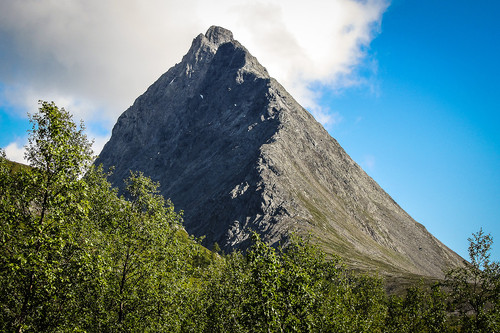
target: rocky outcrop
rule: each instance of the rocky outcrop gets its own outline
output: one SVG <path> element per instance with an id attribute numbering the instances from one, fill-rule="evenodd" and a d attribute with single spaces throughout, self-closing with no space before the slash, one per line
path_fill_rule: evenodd
<path id="1" fill-rule="evenodd" d="M 441 278 L 443 269 L 461 264 L 461 258 L 441 243 L 394 202 L 391 197 L 350 158 L 340 146 L 312 116 L 294 100 L 278 82 L 269 76 L 266 70 L 233 36 L 231 32 L 219 27 L 211 27 L 205 35 L 201 34 L 195 38 L 190 49 L 180 62 L 166 72 L 120 116 L 107 143 L 96 163 L 116 167 L 110 179 L 119 188 L 130 170 L 139 170 L 161 183 L 161 193 L 172 200 L 177 209 L 183 209 L 186 231 L 197 236 L 205 236 L 207 245 L 216 242 L 225 250 L 245 247 L 251 230 L 258 231 L 269 243 L 275 243 L 292 232 L 309 233 L 327 252 L 338 253 L 356 268 L 377 269 L 383 272 L 403 272 Z"/>

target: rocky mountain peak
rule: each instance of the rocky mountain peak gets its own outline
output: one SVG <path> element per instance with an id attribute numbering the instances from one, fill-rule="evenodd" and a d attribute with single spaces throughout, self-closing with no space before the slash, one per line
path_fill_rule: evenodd
<path id="1" fill-rule="evenodd" d="M 341 255 L 353 266 L 360 269 L 379 269 L 385 272 L 400 272 L 440 277 L 444 268 L 461 264 L 462 259 L 432 236 L 424 227 L 415 221 L 371 178 L 349 157 L 336 140 L 269 75 L 264 67 L 225 29 L 215 26 L 194 39 L 192 46 L 181 62 L 169 69 L 119 117 L 109 140 L 96 163 L 107 167 L 116 166 L 109 179 L 116 186 L 121 187 L 130 170 L 137 170 L 161 183 L 161 193 L 172 200 L 176 208 L 184 211 L 184 224 L 187 231 L 197 236 L 205 236 L 207 247 L 216 242 L 226 251 L 247 246 L 251 230 L 259 232 L 264 240 L 275 244 L 292 233 L 311 234 L 326 251 Z"/>
<path id="2" fill-rule="evenodd" d="M 190 49 L 186 55 L 183 59 L 183 61 L 190 62 L 196 62 L 202 58 L 206 58 L 207 53 L 209 57 L 217 52 L 218 48 L 222 45 L 226 43 L 230 43 L 241 46 L 234 40 L 232 32 L 228 30 L 221 27 L 215 26 L 211 26 L 205 34 L 200 34 L 194 39 Z"/>
<path id="3" fill-rule="evenodd" d="M 204 36 L 212 43 L 218 45 L 220 45 L 224 43 L 233 41 L 233 33 L 230 31 L 224 28 L 217 26 L 211 26 L 207 31 Z"/>

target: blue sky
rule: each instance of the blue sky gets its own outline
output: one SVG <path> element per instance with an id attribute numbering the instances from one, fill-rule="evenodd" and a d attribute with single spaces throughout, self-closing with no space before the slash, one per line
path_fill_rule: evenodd
<path id="1" fill-rule="evenodd" d="M 329 105 L 343 116 L 343 121 L 330 128 L 330 132 L 346 150 L 410 215 L 425 226 L 435 236 L 467 259 L 467 238 L 481 227 L 494 237 L 493 257 L 500 260 L 500 64 L 500 22 L 498 18 L 500 6 L 497 2 L 445 1 L 413 1 L 395 0 L 384 14 L 380 34 L 371 42 L 368 59 L 377 63 L 377 72 L 367 72 L 371 88 L 359 87 L 335 93 L 325 93 L 321 102 Z"/>
<path id="2" fill-rule="evenodd" d="M 256 2 L 219 0 L 218 10 L 200 0 L 186 0 L 181 6 L 174 1 L 108 1 L 104 7 L 100 1 L 74 1 L 59 7 L 49 0 L 18 2 L 0 1 L 0 147 L 8 147 L 12 158 L 22 155 L 20 148 L 25 142 L 28 124 L 25 112 L 35 112 L 37 99 L 54 100 L 85 121 L 90 136 L 96 139 L 96 151 L 105 143 L 116 119 L 156 78 L 181 59 L 195 36 L 214 23 L 228 28 L 293 95 L 316 116 L 354 159 L 413 217 L 445 244 L 466 258 L 469 237 L 481 227 L 494 236 L 493 258 L 500 261 L 500 104 L 499 100 L 500 54 L 500 4 L 494 1 L 391 1 L 310 0 L 307 4 L 278 0 Z"/>

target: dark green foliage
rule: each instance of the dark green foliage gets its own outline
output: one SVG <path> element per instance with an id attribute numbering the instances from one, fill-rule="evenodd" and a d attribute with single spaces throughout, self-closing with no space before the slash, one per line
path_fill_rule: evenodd
<path id="1" fill-rule="evenodd" d="M 447 273 L 446 293 L 437 285 L 430 287 L 422 284 L 408 288 L 405 296 L 386 296 L 382 278 L 353 273 L 345 267 L 339 257 L 328 257 L 308 240 L 293 235 L 286 245 L 274 248 L 264 243 L 257 234 L 253 234 L 253 243 L 246 253 L 218 254 L 220 247 L 214 243 L 214 253 L 205 249 L 182 229 L 182 214 L 175 212 L 172 203 L 157 194 L 159 185 L 139 172 L 132 172 L 126 182 L 126 197 L 121 197 L 106 179 L 108 175 L 100 167 L 91 167 L 92 154 L 82 126 L 77 127 L 67 112 L 51 103 L 41 102 L 39 113 L 31 117 L 33 125 L 27 150 L 30 167 L 20 167 L 6 160 L 0 150 L 0 331 L 35 332 L 55 331 L 122 332 L 453 332 L 499 332 L 500 264 L 488 260 L 492 239 L 481 231 L 469 239 L 471 263 Z"/>
<path id="2" fill-rule="evenodd" d="M 392 296 L 389 301 L 388 308 L 388 315 L 386 321 L 386 332 L 448 332 L 448 327 L 445 295 L 438 285 L 434 285 L 429 290 L 421 283 L 420 285 L 408 288 L 405 298 L 397 296 Z"/>

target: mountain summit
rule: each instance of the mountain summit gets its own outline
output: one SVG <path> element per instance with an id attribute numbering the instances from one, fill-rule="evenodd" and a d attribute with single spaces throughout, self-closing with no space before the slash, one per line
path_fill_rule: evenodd
<path id="1" fill-rule="evenodd" d="M 177 209 L 183 209 L 186 231 L 197 236 L 204 236 L 207 245 L 217 242 L 225 250 L 246 247 L 251 230 L 259 232 L 266 241 L 274 244 L 291 233 L 309 234 L 328 252 L 337 253 L 355 268 L 408 273 L 442 278 L 443 269 L 461 264 L 462 259 L 436 239 L 420 224 L 415 221 L 371 178 L 356 164 L 327 132 L 267 71 L 226 29 L 214 26 L 194 39 L 191 47 L 183 59 L 164 74 L 120 116 L 107 143 L 96 163 L 116 168 L 109 180 L 120 188 L 130 170 L 138 170 L 161 183 L 161 193 L 172 200 Z"/>

